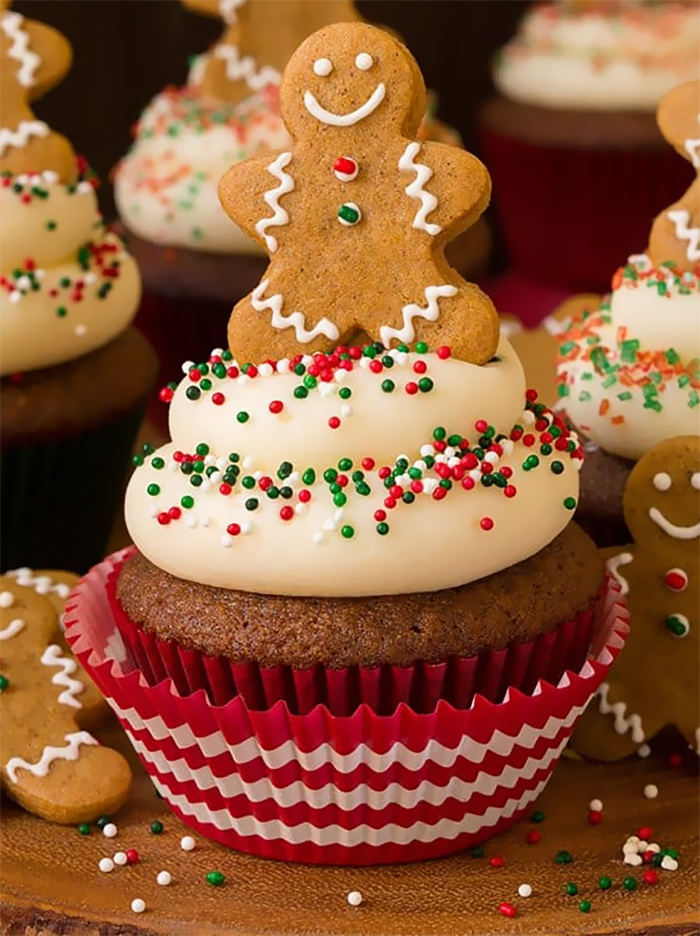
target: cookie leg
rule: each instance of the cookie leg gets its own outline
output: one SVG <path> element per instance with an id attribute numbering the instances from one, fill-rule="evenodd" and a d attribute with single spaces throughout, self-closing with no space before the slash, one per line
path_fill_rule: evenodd
<path id="1" fill-rule="evenodd" d="M 629 734 L 620 734 L 615 730 L 614 719 L 610 714 L 605 715 L 601 713 L 594 698 L 579 722 L 572 739 L 571 746 L 576 753 L 588 759 L 609 762 L 619 760 L 636 752 L 640 746 L 640 742 L 635 742 Z"/>

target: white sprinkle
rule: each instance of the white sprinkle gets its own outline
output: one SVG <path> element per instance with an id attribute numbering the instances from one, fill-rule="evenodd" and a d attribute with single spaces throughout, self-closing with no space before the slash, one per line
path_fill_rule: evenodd
<path id="1" fill-rule="evenodd" d="M 599 799 L 592 799 L 589 804 L 589 810 L 596 812 L 603 812 L 603 802 Z"/>
<path id="2" fill-rule="evenodd" d="M 521 884 L 518 888 L 517 892 L 519 896 L 525 898 L 529 898 L 532 894 L 532 887 L 528 884 Z"/>
<path id="3" fill-rule="evenodd" d="M 624 857 L 625 864 L 634 866 L 638 866 L 642 864 L 643 860 L 639 854 L 635 853 L 627 853 Z"/>
<path id="4" fill-rule="evenodd" d="M 626 841 L 629 843 L 630 842 L 636 843 L 639 842 L 639 838 L 633 835 L 628 837 Z"/>
<path id="5" fill-rule="evenodd" d="M 643 744 L 638 748 L 637 753 L 638 757 L 643 759 L 648 757 L 651 752 L 651 747 L 647 744 Z"/>
<path id="6" fill-rule="evenodd" d="M 160 512 L 157 505 L 152 505 L 149 510 L 150 515 L 152 518 L 156 518 Z"/>
<path id="7" fill-rule="evenodd" d="M 330 396 L 335 392 L 336 388 L 332 384 L 327 382 L 322 382 L 324 383 L 319 384 L 317 388 L 320 397 L 324 398 Z"/>
<path id="8" fill-rule="evenodd" d="M 658 795 L 658 787 L 654 784 L 649 784 L 644 787 L 644 794 L 647 799 L 655 799 Z"/>
<path id="9" fill-rule="evenodd" d="M 324 537 L 322 532 L 317 532 L 313 534 L 312 539 L 315 544 L 319 545 L 323 543 Z"/>
<path id="10" fill-rule="evenodd" d="M 66 599 L 70 593 L 70 586 L 64 583 L 58 583 L 54 586 L 54 590 L 57 594 L 57 595 L 63 599 Z"/>
<path id="11" fill-rule="evenodd" d="M 182 364 L 182 371 L 184 374 L 188 374 L 190 370 L 194 367 L 194 362 L 192 361 L 187 361 Z"/>
<path id="12" fill-rule="evenodd" d="M 117 835 L 118 831 L 117 826 L 113 823 L 107 823 L 103 828 L 103 835 L 108 838 L 113 838 Z"/>
<path id="13" fill-rule="evenodd" d="M 110 873 L 114 868 L 114 862 L 108 857 L 103 857 L 99 862 L 98 866 L 100 871 L 104 873 Z"/>
<path id="14" fill-rule="evenodd" d="M 187 851 L 192 851 L 195 847 L 195 839 L 191 836 L 184 836 L 180 842 L 180 846 L 182 850 Z"/>
<path id="15" fill-rule="evenodd" d="M 660 846 L 656 843 L 653 842 L 648 845 L 646 850 L 655 854 L 659 852 L 661 850 Z"/>
<path id="16" fill-rule="evenodd" d="M 353 411 L 352 407 L 348 404 L 344 404 L 340 410 L 341 417 L 345 418 L 349 418 L 353 415 Z"/>
<path id="17" fill-rule="evenodd" d="M 211 518 L 207 515 L 203 515 L 200 519 L 199 523 L 200 521 L 201 526 L 205 527 L 205 528 L 209 527 L 209 526 L 211 522 Z"/>
<path id="18" fill-rule="evenodd" d="M 336 521 L 332 518 L 328 518 L 328 519 L 324 521 L 322 527 L 324 531 L 332 532 L 336 529 L 337 525 Z"/>
<path id="19" fill-rule="evenodd" d="M 241 532 L 242 535 L 248 535 L 252 532 L 253 526 L 251 522 L 246 521 L 240 524 Z"/>
<path id="20" fill-rule="evenodd" d="M 197 525 L 197 520 L 195 516 L 190 513 L 186 513 L 184 518 L 186 526 L 191 529 L 195 528 Z"/>
<path id="21" fill-rule="evenodd" d="M 294 510 L 295 514 L 299 516 L 304 514 L 307 510 L 307 505 L 302 502 L 295 504 Z"/>
<path id="22" fill-rule="evenodd" d="M 253 460 L 251 456 L 247 456 L 243 458 L 242 463 L 242 467 L 248 469 L 253 464 Z"/>
<path id="23" fill-rule="evenodd" d="M 666 870 L 675 871 L 678 867 L 678 861 L 670 856 L 666 854 L 663 858 L 661 862 L 661 867 Z"/>
<path id="24" fill-rule="evenodd" d="M 277 372 L 280 374 L 285 374 L 289 373 L 290 369 L 289 360 L 284 358 L 277 361 Z"/>
<path id="25" fill-rule="evenodd" d="M 420 455 L 424 458 L 429 456 L 433 456 L 435 454 L 435 450 L 433 446 L 429 444 L 427 444 L 420 447 Z"/>
<path id="26" fill-rule="evenodd" d="M 128 863 L 128 859 L 126 853 L 122 851 L 115 853 L 113 858 L 114 864 L 120 866 L 124 866 Z"/>
<path id="27" fill-rule="evenodd" d="M 358 891 L 351 891 L 347 896 L 347 901 L 351 906 L 356 907 L 362 903 L 363 899 L 362 894 Z"/>
<path id="28" fill-rule="evenodd" d="M 623 855 L 637 855 L 638 853 L 637 843 L 628 841 L 623 846 Z"/>
<path id="29" fill-rule="evenodd" d="M 95 272 L 88 272 L 84 274 L 83 279 L 86 284 L 91 284 L 95 282 L 97 278 Z"/>
<path id="30" fill-rule="evenodd" d="M 221 545 L 226 548 L 233 546 L 234 541 L 234 537 L 226 532 L 221 538 Z"/>
<path id="31" fill-rule="evenodd" d="M 647 851 L 648 847 L 648 842 L 642 840 L 637 843 L 637 850 L 639 854 L 643 854 Z"/>
<path id="32" fill-rule="evenodd" d="M 522 422 L 526 425 L 532 425 L 535 421 L 536 418 L 533 412 L 529 410 L 525 410 L 522 417 Z"/>
<path id="33" fill-rule="evenodd" d="M 157 883 L 162 886 L 167 886 L 171 883 L 172 879 L 170 872 L 164 870 L 159 872 L 156 878 Z"/>
<path id="34" fill-rule="evenodd" d="M 87 328 L 84 324 L 80 324 L 75 327 L 75 334 L 80 337 L 84 336 L 87 332 Z"/>
<path id="35" fill-rule="evenodd" d="M 14 596 L 11 592 L 7 591 L 0 592 L 0 608 L 8 608 L 13 605 L 15 600 Z"/>
<path id="36" fill-rule="evenodd" d="M 146 910 L 146 905 L 144 900 L 140 898 L 137 898 L 131 901 L 131 910 L 135 913 L 142 913 Z"/>
<path id="37" fill-rule="evenodd" d="M 264 377 L 270 377 L 274 371 L 272 365 L 268 363 L 263 363 L 258 366 L 258 372 L 259 376 Z"/>

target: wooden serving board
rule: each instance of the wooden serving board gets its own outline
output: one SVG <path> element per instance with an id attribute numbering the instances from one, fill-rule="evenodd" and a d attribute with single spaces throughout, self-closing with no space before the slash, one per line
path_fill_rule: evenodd
<path id="1" fill-rule="evenodd" d="M 156 796 L 149 779 L 129 750 L 136 776 L 132 797 L 116 818 L 118 837 L 107 840 L 96 827 L 88 837 L 71 828 L 41 822 L 10 803 L 3 805 L 0 841 L 0 919 L 3 934 L 93 934 L 101 936 L 208 936 L 268 934 L 279 936 L 463 936 L 617 934 L 640 936 L 689 936 L 700 933 L 698 857 L 698 763 L 690 753 L 678 767 L 669 766 L 667 749 L 654 751 L 651 757 L 603 767 L 564 757 L 537 806 L 546 814 L 541 824 L 524 821 L 487 843 L 483 859 L 466 854 L 420 864 L 357 869 L 311 867 L 265 861 L 234 853 L 196 836 L 196 850 L 183 852 L 179 839 L 189 832 Z M 643 825 L 650 826 L 659 845 L 679 849 L 679 870 L 659 872 L 659 883 L 652 887 L 642 884 L 642 868 L 631 868 L 622 862 L 622 844 Z M 140 863 L 101 874 L 97 861 L 129 847 L 140 851 Z M 595 827 L 587 823 L 588 803 L 596 797 L 604 802 L 604 821 Z M 128 744 L 116 725 L 102 734 L 104 741 L 127 751 Z M 215 869 L 227 876 L 221 888 L 208 884 L 204 876 Z M 519 913 L 512 920 L 498 913 L 501 901 L 511 901 Z M 571 865 L 555 864 L 554 857 L 563 848 L 575 857 Z M 170 887 L 158 886 L 155 875 L 165 869 L 173 875 Z M 363 894 L 362 906 L 350 907 L 346 895 L 356 889 Z M 629 893 L 621 885 L 627 875 L 638 878 L 638 890 Z M 130 910 L 133 898 L 143 898 L 148 909 L 140 915 Z M 645 799 L 644 786 L 653 782 L 659 788 L 657 799 Z M 531 829 L 542 833 L 539 843 L 527 846 L 524 838 Z M 517 887 L 528 882 L 534 891 L 529 899 L 519 898 Z M 614 881 L 611 889 L 603 893 L 596 883 L 605 874 Z M 149 829 L 154 818 L 163 821 L 164 833 L 155 836 Z M 580 887 L 577 897 L 565 895 L 565 884 L 571 880 Z M 488 859 L 501 855 L 506 866 L 493 868 Z M 582 898 L 593 904 L 587 915 L 578 908 Z"/>

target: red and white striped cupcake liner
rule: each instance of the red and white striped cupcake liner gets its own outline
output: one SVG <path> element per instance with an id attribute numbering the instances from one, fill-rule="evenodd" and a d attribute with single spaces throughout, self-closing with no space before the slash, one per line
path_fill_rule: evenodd
<path id="1" fill-rule="evenodd" d="M 401 702 L 390 715 L 380 715 L 363 703 L 350 715 L 335 716 L 322 704 L 302 714 L 293 714 L 283 700 L 260 710 L 250 709 L 241 694 L 217 706 L 203 689 L 182 694 L 170 678 L 149 683 L 127 648 L 115 623 L 107 593 L 106 582 L 127 553 L 117 553 L 92 569 L 75 588 L 66 606 L 66 635 L 75 653 L 113 708 L 160 794 L 184 823 L 223 845 L 263 857 L 313 863 L 363 865 L 410 861 L 443 856 L 480 842 L 522 816 L 544 788 L 575 725 L 625 643 L 628 616 L 617 583 L 606 579 L 592 651 L 578 672 L 567 671 L 555 686 L 541 680 L 530 694 L 510 688 L 498 704 L 476 694 L 468 708 L 457 708 L 441 699 L 430 713 L 421 714 Z"/>

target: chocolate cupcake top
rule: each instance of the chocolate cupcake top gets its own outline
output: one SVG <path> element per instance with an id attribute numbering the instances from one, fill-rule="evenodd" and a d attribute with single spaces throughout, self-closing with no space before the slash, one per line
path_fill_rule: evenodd
<path id="1" fill-rule="evenodd" d="M 522 368 L 506 339 L 498 339 L 496 313 L 487 297 L 449 268 L 443 254 L 447 241 L 474 222 L 488 202 L 489 182 L 484 166 L 466 152 L 439 144 L 421 144 L 414 138 L 425 105 L 420 74 L 408 51 L 386 33 L 363 24 L 341 24 L 321 31 L 302 44 L 289 65 L 281 93 L 299 130 L 289 152 L 273 153 L 233 168 L 222 184 L 231 213 L 250 210 L 250 227 L 273 256 L 264 282 L 233 311 L 229 335 L 233 350 L 216 349 L 207 362 L 187 362 L 180 386 L 168 389 L 172 442 L 155 452 L 147 449 L 130 483 L 126 501 L 127 525 L 136 544 L 152 563 L 180 578 L 227 589 L 291 596 L 348 597 L 434 591 L 462 585 L 517 564 L 552 542 L 568 523 L 576 504 L 581 448 L 570 430 L 526 389 Z M 287 351 L 270 360 L 268 348 Z M 333 244 L 324 236 L 331 223 Z"/>
<path id="2" fill-rule="evenodd" d="M 70 48 L 60 33 L 4 8 L 0 25 L 1 102 L 0 157 L 0 376 L 65 363 L 100 347 L 124 331 L 135 314 L 140 297 L 140 281 L 137 267 L 117 236 L 106 230 L 97 207 L 94 177 L 84 160 L 76 158 L 68 141 L 33 116 L 28 104 L 64 77 L 71 60 Z"/>
<path id="3" fill-rule="evenodd" d="M 696 77 L 700 63 L 700 24 L 696 2 L 629 0 L 562 0 L 535 4 L 526 13 L 515 36 L 499 54 L 494 66 L 494 80 L 499 90 L 508 98 L 536 106 L 589 111 L 653 111 L 661 97 L 677 83 Z"/>

